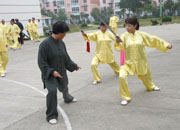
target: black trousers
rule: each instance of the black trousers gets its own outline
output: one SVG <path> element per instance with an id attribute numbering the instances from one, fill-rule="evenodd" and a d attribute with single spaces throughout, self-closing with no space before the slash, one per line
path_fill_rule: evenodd
<path id="1" fill-rule="evenodd" d="M 73 98 L 69 93 L 68 91 L 68 87 L 66 87 L 63 91 L 55 85 L 51 84 L 53 85 L 50 85 L 46 86 L 46 87 L 48 91 L 48 93 L 46 97 L 46 101 L 47 109 L 46 113 L 47 117 L 46 116 L 47 121 L 51 120 L 52 119 L 56 119 L 58 118 L 57 105 L 57 89 L 62 92 L 64 100 L 65 103 L 69 103 L 72 102 Z"/>
<path id="2" fill-rule="evenodd" d="M 23 35 L 23 33 L 21 31 L 19 35 L 21 36 L 18 38 L 18 40 L 21 45 L 24 44 Z"/>

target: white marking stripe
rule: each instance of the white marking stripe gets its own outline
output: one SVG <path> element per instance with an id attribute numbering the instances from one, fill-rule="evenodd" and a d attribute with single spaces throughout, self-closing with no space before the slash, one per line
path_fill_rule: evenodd
<path id="1" fill-rule="evenodd" d="M 47 95 L 47 94 L 40 90 L 30 85 L 20 82 L 11 80 L 5 79 L 0 78 L 0 80 L 6 81 L 18 84 L 22 86 L 24 86 L 32 89 L 40 93 L 45 96 Z M 66 125 L 67 130 L 72 130 L 72 128 L 68 117 L 64 111 L 60 106 L 59 104 L 57 107 L 60 112 L 61 113 Z"/>

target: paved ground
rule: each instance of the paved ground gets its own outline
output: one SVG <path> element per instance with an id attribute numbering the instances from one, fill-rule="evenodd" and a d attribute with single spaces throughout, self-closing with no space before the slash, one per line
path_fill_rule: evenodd
<path id="1" fill-rule="evenodd" d="M 61 93 L 58 93 L 59 103 L 68 116 L 73 130 L 180 130 L 180 50 L 180 24 L 174 24 L 172 25 L 168 25 L 148 27 L 142 27 L 141 30 L 159 36 L 173 44 L 174 48 L 166 53 L 163 53 L 154 49 L 147 49 L 148 62 L 150 66 L 154 83 L 161 88 L 161 92 L 147 92 L 141 81 L 138 80 L 136 76 L 129 77 L 129 87 L 132 97 L 132 102 L 127 106 L 121 106 L 120 103 L 121 99 L 119 93 L 118 76 L 114 75 L 112 69 L 107 65 L 100 65 L 99 68 L 102 78 L 102 83 L 96 86 L 91 85 L 92 77 L 90 66 L 91 60 L 94 54 L 95 44 L 91 43 L 91 53 L 86 53 L 86 46 L 84 41 L 79 33 L 68 34 L 64 40 L 65 40 L 68 51 L 72 59 L 82 67 L 80 71 L 72 73 L 68 73 L 70 84 L 69 83 L 70 92 L 78 99 L 78 103 L 66 104 L 63 102 Z M 45 117 L 46 104 L 45 103 L 45 97 L 41 94 L 27 87 L 28 84 L 46 93 L 48 92 L 43 88 L 40 77 L 40 72 L 37 65 L 37 52 L 39 43 L 27 41 L 21 50 L 14 51 L 10 50 L 9 53 L 9 62 L 7 70 L 9 72 L 5 78 L 0 78 L 0 130 L 67 130 L 66 125 L 60 113 L 57 125 L 51 125 L 46 122 Z M 119 52 L 114 52 L 117 62 L 119 62 Z M 119 29 L 119 34 L 125 31 L 124 29 Z M 17 81 L 15 84 L 12 80 Z M 17 83 L 21 81 L 21 85 Z"/>

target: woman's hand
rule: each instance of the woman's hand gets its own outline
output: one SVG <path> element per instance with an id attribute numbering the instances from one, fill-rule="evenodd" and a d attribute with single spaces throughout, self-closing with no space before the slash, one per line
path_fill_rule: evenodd
<path id="1" fill-rule="evenodd" d="M 54 71 L 53 76 L 55 78 L 64 78 L 56 71 Z"/>
<path id="2" fill-rule="evenodd" d="M 118 43 L 122 42 L 122 41 L 118 35 L 116 38 L 116 42 Z"/>
<path id="3" fill-rule="evenodd" d="M 81 31 L 82 35 L 86 37 L 88 37 L 86 33 L 83 31 Z"/>
<path id="4" fill-rule="evenodd" d="M 173 46 L 170 44 L 166 47 L 169 49 L 172 49 Z"/>
<path id="5" fill-rule="evenodd" d="M 77 65 L 76 71 L 77 71 L 82 68 L 78 66 Z"/>

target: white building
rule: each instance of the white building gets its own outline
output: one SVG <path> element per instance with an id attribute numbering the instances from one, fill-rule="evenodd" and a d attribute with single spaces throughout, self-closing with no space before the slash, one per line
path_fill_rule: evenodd
<path id="1" fill-rule="evenodd" d="M 0 0 L 0 19 L 4 19 L 5 20 L 7 24 L 11 24 L 9 22 L 12 18 L 16 19 L 17 17 L 22 24 L 23 24 L 24 28 L 25 28 L 29 18 L 30 20 L 32 17 L 36 17 L 35 18 L 38 23 L 38 31 L 40 35 L 43 35 L 43 31 L 41 19 L 40 5 L 39 0 Z"/>

